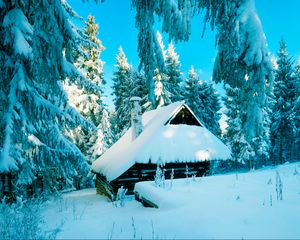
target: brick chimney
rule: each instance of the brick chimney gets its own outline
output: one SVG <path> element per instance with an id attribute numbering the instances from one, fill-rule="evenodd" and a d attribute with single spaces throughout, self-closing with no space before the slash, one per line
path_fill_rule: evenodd
<path id="1" fill-rule="evenodd" d="M 140 134 L 143 130 L 142 119 L 142 115 L 140 103 L 141 99 L 140 97 L 133 97 L 130 99 L 131 105 L 131 117 L 132 135 L 132 141 L 136 139 Z"/>

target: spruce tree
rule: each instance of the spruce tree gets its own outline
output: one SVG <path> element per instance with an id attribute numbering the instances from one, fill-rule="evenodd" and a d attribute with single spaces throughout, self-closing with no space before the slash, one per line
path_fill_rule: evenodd
<path id="1" fill-rule="evenodd" d="M 187 104 L 193 111 L 199 120 L 203 123 L 206 128 L 217 136 L 220 136 L 220 127 L 219 125 L 220 115 L 218 112 L 221 108 L 218 95 L 215 90 L 212 84 L 205 81 L 200 81 L 198 76 L 193 67 L 189 72 L 188 78 L 186 82 L 185 99 Z"/>
<path id="2" fill-rule="evenodd" d="M 252 92 L 248 91 L 250 98 L 257 90 L 260 94 L 258 99 L 251 105 L 264 106 L 265 76 L 271 80 L 270 74 L 271 70 L 269 65 L 268 52 L 263 31 L 255 6 L 254 0 L 210 1 L 197 1 L 196 5 L 194 0 L 185 0 L 175 1 L 171 0 L 159 1 L 146 1 L 132 0 L 132 4 L 136 11 L 136 26 L 138 30 L 138 54 L 140 58 L 140 67 L 144 68 L 148 83 L 149 91 L 149 101 L 155 106 L 153 72 L 161 62 L 162 57 L 162 52 L 155 38 L 154 28 L 156 15 L 162 22 L 162 30 L 169 35 L 170 39 L 177 41 L 187 41 L 191 33 L 191 22 L 196 12 L 206 12 L 205 17 L 205 23 L 209 22 L 209 25 L 217 30 L 217 43 L 218 51 L 215 63 L 214 72 L 214 80 L 227 82 L 232 86 L 229 82 L 233 81 L 232 76 L 241 68 L 247 67 L 256 76 L 253 80 L 256 84 L 252 88 Z M 256 121 L 258 126 L 254 125 L 253 128 L 260 128 L 259 116 L 258 112 Z M 159 71 L 163 70 L 159 67 Z"/>
<path id="3" fill-rule="evenodd" d="M 223 98 L 225 107 L 226 107 L 225 113 L 227 117 L 226 124 L 227 122 L 227 126 L 225 130 L 224 139 L 230 149 L 232 154 L 232 158 L 235 163 L 235 166 L 238 167 L 239 163 L 244 164 L 249 164 L 253 158 L 255 154 L 250 143 L 246 140 L 245 133 L 243 130 L 243 120 L 245 116 L 245 110 L 240 108 L 242 100 L 240 96 L 240 88 L 231 88 L 230 86 L 226 86 L 225 90 L 227 95 Z"/>
<path id="4" fill-rule="evenodd" d="M 91 162 L 93 162 L 99 158 L 113 143 L 113 138 L 111 129 L 110 118 L 108 112 L 104 108 L 101 121 L 97 128 L 96 134 L 93 134 L 89 139 L 93 144 L 89 150 L 89 154 L 90 156 Z"/>
<path id="5" fill-rule="evenodd" d="M 166 67 L 166 74 L 168 77 L 168 81 L 166 85 L 167 90 L 170 94 L 170 101 L 173 102 L 179 101 L 183 99 L 183 93 L 181 88 L 182 80 L 182 73 L 180 70 L 180 63 L 178 54 L 175 52 L 175 48 L 173 44 L 174 43 L 170 43 L 167 50 L 165 63 Z"/>
<path id="6" fill-rule="evenodd" d="M 130 114 L 130 98 L 132 97 L 133 81 L 133 73 L 132 66 L 129 64 L 125 54 L 124 53 L 122 47 L 120 47 L 119 52 L 116 58 L 117 62 L 115 66 L 116 70 L 113 74 L 113 92 L 114 98 L 113 100 L 115 108 L 114 125 L 114 131 L 117 135 L 117 139 L 121 137 L 130 126 L 131 119 Z"/>
<path id="7" fill-rule="evenodd" d="M 26 186 L 32 183 L 38 175 L 43 177 L 44 191 L 52 191 L 58 188 L 58 179 L 64 179 L 66 184 L 70 185 L 73 177 L 80 175 L 84 176 L 88 173 L 89 167 L 83 154 L 64 134 L 68 129 L 73 129 L 80 124 L 83 128 L 94 127 L 67 104 L 67 97 L 62 87 L 62 81 L 68 77 L 71 81 L 76 81 L 87 88 L 92 87 L 79 73 L 73 63 L 76 57 L 74 53 L 78 51 L 78 43 L 83 41 L 75 28 L 70 23 L 70 16 L 76 15 L 66 3 L 58 0 L 52 1 L 45 0 L 41 3 L 37 1 L 26 2 L 14 1 L 6 1 L 0 10 L 0 37 L 4 47 L 0 47 L 0 60 L 7 64 L 1 64 L 1 108 L 0 114 L 1 118 L 0 125 L 0 173 L 10 173 L 16 176 L 16 180 L 14 184 L 19 192 L 26 190 Z"/>
<path id="8" fill-rule="evenodd" d="M 300 57 L 298 57 L 297 66 L 296 64 L 294 77 L 295 93 L 295 98 L 293 102 L 293 108 L 292 110 L 293 114 L 292 118 L 294 121 L 294 129 L 295 143 L 293 146 L 292 153 L 293 161 L 300 161 L 300 151 L 299 153 L 300 145 Z"/>
<path id="9" fill-rule="evenodd" d="M 144 112 L 148 109 L 149 109 L 150 104 L 148 100 L 148 93 L 147 84 L 145 76 L 143 72 L 139 72 L 135 71 L 133 73 L 133 83 L 132 96 L 136 96 L 141 98 L 141 102 L 140 103 L 142 108 L 142 112 Z"/>
<path id="10" fill-rule="evenodd" d="M 188 78 L 186 79 L 185 92 L 185 101 L 188 106 L 192 109 L 196 116 L 198 116 L 199 115 L 198 110 L 198 100 L 196 96 L 198 95 L 198 92 L 199 78 L 193 66 L 191 66 L 191 68 L 188 73 Z"/>
<path id="11" fill-rule="evenodd" d="M 95 18 L 89 14 L 87 21 L 85 22 L 84 33 L 87 37 L 88 43 L 81 46 L 82 53 L 80 53 L 77 62 L 76 60 L 76 65 L 86 78 L 98 87 L 97 95 L 91 92 L 84 89 L 83 96 L 81 99 L 80 105 L 85 105 L 81 106 L 80 113 L 90 121 L 96 126 L 100 124 L 102 117 L 102 112 L 104 108 L 104 105 L 101 98 L 103 94 L 103 90 L 105 82 L 103 69 L 104 63 L 100 58 L 101 54 L 105 48 L 102 43 L 98 38 L 99 30 L 99 25 L 95 23 Z"/>
<path id="12" fill-rule="evenodd" d="M 292 161 L 291 150 L 293 149 L 295 132 L 295 122 L 294 105 L 296 98 L 296 89 L 294 72 L 292 59 L 288 56 L 286 44 L 284 40 L 280 40 L 280 47 L 278 53 L 278 61 L 277 59 L 278 68 L 275 72 L 274 87 L 274 95 L 275 101 L 273 108 L 271 132 L 272 140 L 272 155 L 275 163 L 279 163 L 281 164 L 287 161 Z"/>
<path id="13" fill-rule="evenodd" d="M 99 26 L 95 22 L 94 17 L 89 15 L 87 21 L 85 22 L 84 33 L 86 37 L 86 42 L 80 46 L 80 52 L 78 52 L 78 56 L 75 64 L 82 74 L 97 90 L 92 90 L 83 88 L 77 84 L 73 84 L 68 81 L 63 85 L 68 95 L 69 103 L 89 121 L 96 126 L 100 124 L 104 107 L 104 105 L 101 98 L 103 94 L 103 86 L 105 83 L 104 78 L 103 67 L 104 63 L 101 61 L 100 56 L 104 48 L 100 40 L 97 38 Z M 91 140 L 91 135 L 94 135 L 93 131 L 85 131 L 80 127 L 68 134 L 75 139 L 75 142 L 82 152 L 89 157 L 89 148 L 94 144 Z"/>
<path id="14" fill-rule="evenodd" d="M 156 102 L 156 108 L 157 108 L 170 104 L 171 102 L 170 96 L 171 96 L 170 92 L 167 89 L 166 85 L 167 85 L 169 80 L 168 76 L 164 73 L 160 72 L 158 68 L 156 68 L 154 74 L 154 81 L 155 87 L 154 91 Z"/>
<path id="15" fill-rule="evenodd" d="M 217 136 L 221 136 L 221 132 L 219 122 L 220 118 L 220 114 L 219 112 L 221 108 L 219 96 L 211 82 L 204 81 L 200 81 L 199 88 L 199 93 L 198 93 L 200 100 L 201 104 L 199 107 L 202 109 L 200 118 L 209 130 Z"/>

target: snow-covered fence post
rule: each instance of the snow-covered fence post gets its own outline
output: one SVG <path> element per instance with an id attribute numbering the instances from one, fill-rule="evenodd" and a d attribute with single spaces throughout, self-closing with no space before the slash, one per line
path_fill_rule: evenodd
<path id="1" fill-rule="evenodd" d="M 189 169 L 187 163 L 186 165 L 186 172 L 185 172 L 187 180 L 189 177 Z"/>
<path id="2" fill-rule="evenodd" d="M 165 173 L 166 171 L 163 167 L 162 171 L 163 175 L 162 176 L 162 187 L 165 188 Z"/>
<path id="3" fill-rule="evenodd" d="M 170 182 L 170 187 L 171 189 L 173 185 L 174 175 L 174 171 L 173 167 L 171 171 Z"/>
<path id="4" fill-rule="evenodd" d="M 276 171 L 276 186 L 277 200 L 283 200 L 282 189 L 283 191 L 283 184 L 280 176 L 278 171 Z"/>

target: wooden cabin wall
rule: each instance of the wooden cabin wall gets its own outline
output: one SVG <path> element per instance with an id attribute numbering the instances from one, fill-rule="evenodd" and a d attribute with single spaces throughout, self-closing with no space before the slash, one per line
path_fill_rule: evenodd
<path id="1" fill-rule="evenodd" d="M 106 187 L 109 185 L 111 190 L 110 191 L 115 195 L 120 187 L 122 186 L 128 190 L 127 194 L 133 194 L 134 186 L 137 182 L 146 181 L 153 181 L 156 174 L 157 164 L 143 164 L 137 163 L 129 169 L 119 177 L 109 183 L 105 181 L 103 176 L 97 174 L 97 194 L 107 195 L 106 191 L 102 185 Z M 164 169 L 166 179 L 170 179 L 171 175 L 172 169 L 174 170 L 174 178 L 186 178 L 187 174 L 186 171 L 188 166 L 188 173 L 189 177 L 196 176 L 196 177 L 205 176 L 209 174 L 210 164 L 209 160 L 202 162 L 180 163 L 168 163 L 160 168 Z"/>
<path id="2" fill-rule="evenodd" d="M 96 183 L 96 192 L 97 194 L 107 196 L 109 199 L 114 200 L 114 197 L 116 193 L 110 184 L 105 178 L 105 177 L 99 174 L 97 174 Z"/>
<path id="3" fill-rule="evenodd" d="M 0 199 L 2 199 L 5 195 L 8 199 L 12 199 L 14 195 L 15 187 L 14 189 L 15 181 L 15 177 L 13 174 L 9 173 L 5 173 L 0 174 Z"/>

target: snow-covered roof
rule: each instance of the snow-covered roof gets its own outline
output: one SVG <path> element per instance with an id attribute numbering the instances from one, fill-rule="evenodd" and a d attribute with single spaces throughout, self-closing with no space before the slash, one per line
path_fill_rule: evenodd
<path id="1" fill-rule="evenodd" d="M 132 142 L 131 128 L 110 148 L 96 161 L 92 165 L 93 171 L 103 174 L 110 181 L 114 180 L 136 163 L 153 163 L 188 162 L 193 162 L 211 160 L 224 160 L 229 159 L 231 154 L 229 149 L 215 136 L 209 131 L 199 122 L 201 126 L 188 125 L 182 124 L 176 125 L 166 124 L 173 116 L 177 114 L 182 107 L 185 107 L 193 114 L 191 110 L 182 102 L 176 102 L 164 107 L 144 113 L 142 116 L 143 130 L 141 134 Z"/>

